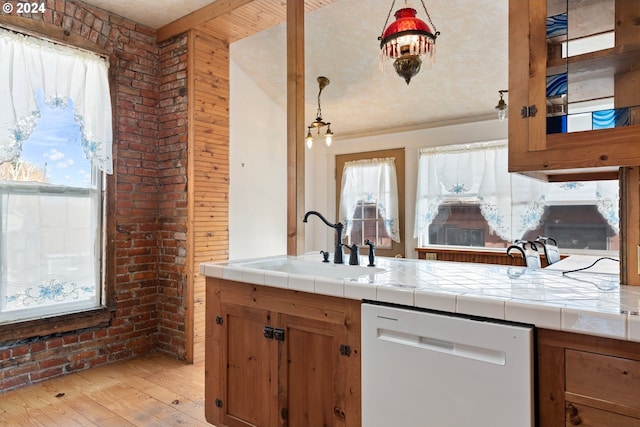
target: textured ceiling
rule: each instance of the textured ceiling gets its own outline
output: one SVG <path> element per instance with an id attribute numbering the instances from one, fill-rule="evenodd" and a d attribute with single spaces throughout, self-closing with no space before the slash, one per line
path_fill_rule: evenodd
<path id="1" fill-rule="evenodd" d="M 438 31 L 436 60 L 432 68 L 424 67 L 408 86 L 403 79 L 395 75 L 391 62 L 381 71 L 378 37 L 381 33 L 392 2 L 388 0 L 337 0 L 333 4 L 306 14 L 305 26 L 306 74 L 306 123 L 315 119 L 318 92 L 317 75 L 327 76 L 331 82 L 323 91 L 321 100 L 324 120 L 331 122 L 336 137 L 441 125 L 496 117 L 494 108 L 498 99 L 497 90 L 508 88 L 508 0 L 426 0 L 425 4 Z M 281 24 L 233 43 L 232 58 L 282 109 L 286 110 L 286 56 L 285 25 Z M 206 0 L 87 0 L 87 2 L 155 28 L 161 27 L 213 1 Z M 421 2 L 417 0 L 398 1 L 393 11 L 405 5 L 417 9 L 419 18 L 427 21 Z"/>
<path id="2" fill-rule="evenodd" d="M 321 98 L 323 118 L 330 122 L 336 137 L 386 132 L 403 128 L 423 127 L 497 117 L 494 108 L 498 100 L 498 90 L 508 88 L 508 2 L 504 0 L 429 0 L 425 2 L 434 24 L 441 34 L 438 38 L 435 65 L 429 69 L 424 68 L 407 84 L 395 74 L 391 62 L 381 71 L 378 37 L 382 31 L 391 3 L 387 0 L 338 0 L 333 4 L 307 14 L 305 23 L 306 101 L 306 123 L 315 118 L 318 90 L 317 75 L 327 76 L 332 83 L 323 90 Z M 286 68 L 285 25 L 278 25 L 232 44 L 232 59 L 247 73 L 285 110 L 286 106 Z M 406 3 L 418 11 L 418 17 L 427 21 L 420 1 L 410 0 Z"/>

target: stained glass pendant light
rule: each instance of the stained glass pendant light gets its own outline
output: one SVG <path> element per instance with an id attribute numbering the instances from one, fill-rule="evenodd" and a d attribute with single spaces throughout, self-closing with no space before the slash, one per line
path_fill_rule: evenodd
<path id="1" fill-rule="evenodd" d="M 436 37 L 440 35 L 432 21 L 423 0 L 421 2 L 430 25 L 416 17 L 417 13 L 415 9 L 406 7 L 397 10 L 394 15 L 396 20 L 387 26 L 396 1 L 393 0 L 383 31 L 380 37 L 381 60 L 385 61 L 390 59 L 394 60 L 394 67 L 397 74 L 405 79 L 408 86 L 410 81 L 420 70 L 423 58 L 432 62 L 434 58 Z"/>

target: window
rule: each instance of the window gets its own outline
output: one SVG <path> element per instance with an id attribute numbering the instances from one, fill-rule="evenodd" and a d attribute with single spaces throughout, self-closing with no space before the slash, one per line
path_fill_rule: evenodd
<path id="1" fill-rule="evenodd" d="M 345 232 L 349 244 L 355 243 L 362 247 L 367 239 L 374 243 L 377 247 L 391 249 L 391 240 L 400 241 L 398 207 L 397 178 L 394 158 L 376 158 L 354 161 L 345 163 L 342 178 L 342 187 L 340 203 L 340 221 L 346 225 Z"/>
<path id="2" fill-rule="evenodd" d="M 104 173 L 111 173 L 111 108 L 106 61 L 98 56 L 0 29 L 0 57 L 13 59 L 0 63 L 0 98 L 14 107 L 0 109 L 0 324 L 93 309 L 102 306 L 103 216 Z"/>
<path id="3" fill-rule="evenodd" d="M 560 183 L 546 183 L 516 174 L 508 174 L 507 169 L 507 151 L 505 142 L 493 142 L 421 150 L 420 154 L 415 234 L 419 245 L 448 245 L 505 248 L 516 239 L 535 240 L 538 235 L 552 236 L 561 248 L 568 249 L 603 250 L 619 250 L 618 181 L 599 181 Z"/>
<path id="4" fill-rule="evenodd" d="M 372 241 L 377 248 L 386 249 L 390 249 L 392 240 L 385 226 L 385 220 L 380 208 L 376 203 L 368 202 L 364 200 L 359 200 L 353 210 L 352 224 L 348 238 L 349 243 L 355 243 L 359 246 L 364 246 L 366 240 Z"/>
<path id="5" fill-rule="evenodd" d="M 375 244 L 377 254 L 385 256 L 404 256 L 405 250 L 401 237 L 404 232 L 404 166 L 405 156 L 404 149 L 394 149 L 360 153 L 336 155 L 336 197 L 337 219 L 345 225 L 344 239 L 350 244 L 356 244 L 362 247 L 367 239 Z"/>

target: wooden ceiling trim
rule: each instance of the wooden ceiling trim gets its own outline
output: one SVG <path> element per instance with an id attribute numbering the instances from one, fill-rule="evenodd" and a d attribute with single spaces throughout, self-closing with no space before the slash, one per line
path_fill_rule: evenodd
<path id="1" fill-rule="evenodd" d="M 157 41 L 161 42 L 190 29 L 199 29 L 221 40 L 231 43 L 282 23 L 286 21 L 286 0 L 218 0 L 157 30 Z M 303 10 L 307 13 L 331 4 L 336 0 L 305 0 Z"/>
<path id="2" fill-rule="evenodd" d="M 208 33 L 217 35 L 217 37 L 229 43 L 236 41 L 279 24 L 286 21 L 286 3 L 263 0 L 254 0 L 253 2 L 209 21 L 202 26 L 206 28 Z"/>
<path id="3" fill-rule="evenodd" d="M 157 41 L 162 42 L 172 37 L 197 27 L 202 24 L 208 21 L 238 8 L 252 2 L 254 0 L 217 0 L 212 3 L 197 10 L 162 27 L 157 30 Z"/>

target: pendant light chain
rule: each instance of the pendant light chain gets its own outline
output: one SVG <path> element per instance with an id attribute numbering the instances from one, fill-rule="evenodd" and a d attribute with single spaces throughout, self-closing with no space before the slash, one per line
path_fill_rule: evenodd
<path id="1" fill-rule="evenodd" d="M 427 10 L 424 0 L 421 0 L 423 7 L 429 22 L 431 25 L 434 31 L 434 36 L 436 36 L 436 37 L 440 35 L 440 33 L 436 28 Z"/>
<path id="2" fill-rule="evenodd" d="M 381 36 L 377 38 L 380 40 L 381 40 L 388 23 L 394 7 L 395 3 L 396 0 L 393 0 L 392 4 L 390 8 L 384 25 L 381 32 L 380 31 Z"/>

